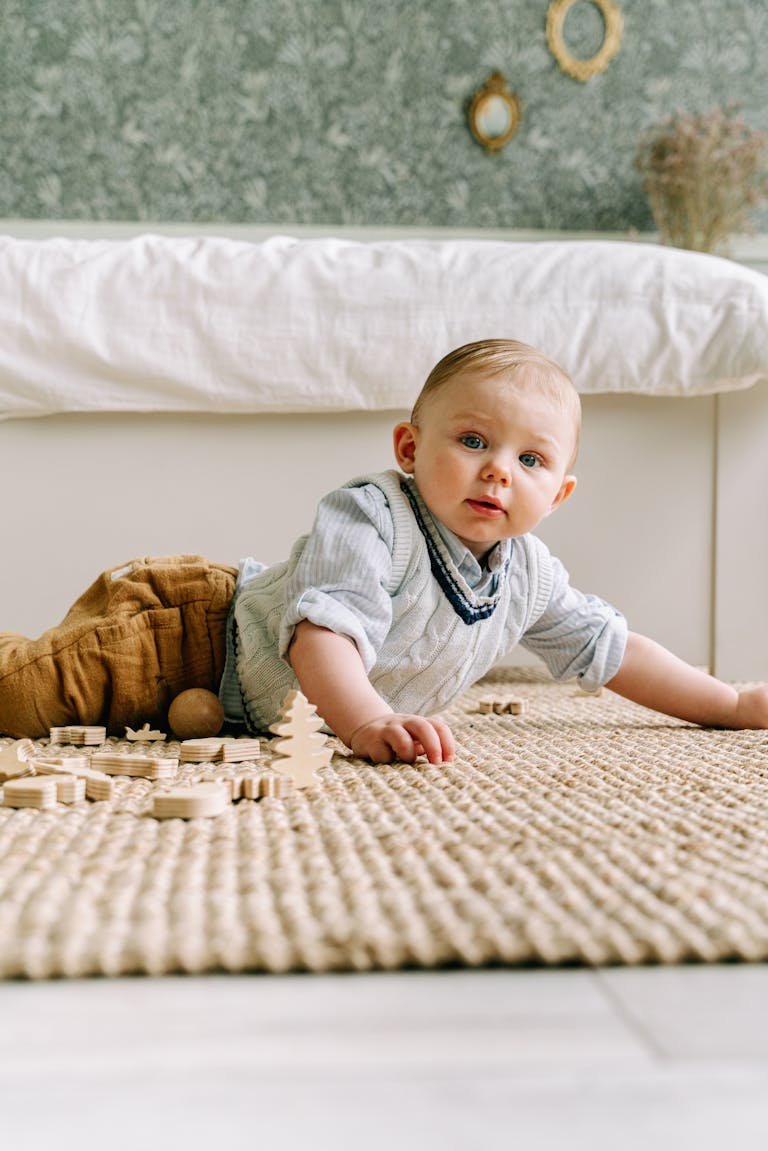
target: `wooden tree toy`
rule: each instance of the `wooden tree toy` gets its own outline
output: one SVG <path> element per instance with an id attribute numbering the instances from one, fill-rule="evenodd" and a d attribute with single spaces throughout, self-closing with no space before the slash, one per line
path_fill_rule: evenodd
<path id="1" fill-rule="evenodd" d="M 299 690 L 288 692 L 283 702 L 280 721 L 270 725 L 269 731 L 283 737 L 273 744 L 273 749 L 284 759 L 275 761 L 271 765 L 274 769 L 291 777 L 296 788 L 305 788 L 320 782 L 317 770 L 330 764 L 333 750 L 325 746 L 327 738 L 320 730 L 323 726 L 323 721 L 317 714 L 316 709 Z"/>

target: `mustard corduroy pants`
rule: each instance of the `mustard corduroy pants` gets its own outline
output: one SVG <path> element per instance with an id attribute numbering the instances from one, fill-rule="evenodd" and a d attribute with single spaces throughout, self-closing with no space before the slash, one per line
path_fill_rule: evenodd
<path id="1" fill-rule="evenodd" d="M 101 574 L 69 610 L 61 623 L 36 639 L 0 632 L 0 734 L 36 738 L 48 735 L 50 726 L 105 724 L 110 734 L 123 735 L 125 725 L 161 727 L 166 723 L 168 706 L 177 693 L 191 687 L 204 687 L 217 692 L 224 665 L 226 621 L 237 575 L 235 568 L 217 565 L 196 554 L 134 560 Z"/>

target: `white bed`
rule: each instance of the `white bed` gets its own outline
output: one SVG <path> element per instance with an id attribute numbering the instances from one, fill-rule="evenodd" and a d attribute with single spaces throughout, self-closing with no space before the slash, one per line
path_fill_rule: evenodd
<path id="1" fill-rule="evenodd" d="M 768 279 L 738 264 L 644 244 L 566 241 L 511 243 L 504 240 L 299 238 L 287 235 L 256 242 L 205 235 L 144 235 L 121 239 L 12 237 L 6 232 L 0 242 L 0 472 L 3 483 L 3 562 L 0 567 L 0 628 L 35 635 L 57 620 L 98 570 L 136 555 L 195 550 L 228 563 L 247 553 L 269 561 L 284 557 L 295 536 L 308 528 L 319 495 L 355 474 L 391 466 L 390 427 L 406 413 L 429 367 L 444 352 L 468 339 L 505 334 L 536 343 L 570 370 L 584 396 L 585 421 L 577 494 L 539 532 L 562 558 L 577 585 L 614 601 L 635 627 L 728 679 L 768 679 L 768 609 L 763 598 L 768 561 L 765 525 L 768 451 Z"/>

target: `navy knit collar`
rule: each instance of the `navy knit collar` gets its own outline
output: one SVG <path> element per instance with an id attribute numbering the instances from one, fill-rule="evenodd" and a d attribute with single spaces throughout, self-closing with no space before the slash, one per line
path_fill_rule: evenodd
<path id="1" fill-rule="evenodd" d="M 501 599 L 512 549 L 512 541 L 503 541 L 499 546 L 499 558 L 502 562 L 499 566 L 496 590 L 492 596 L 476 596 L 460 573 L 437 528 L 435 521 L 422 499 L 414 482 L 408 479 L 403 479 L 400 486 L 408 499 L 418 526 L 425 540 L 430 560 L 431 570 L 440 587 L 456 613 L 465 623 L 470 625 L 490 617 Z"/>

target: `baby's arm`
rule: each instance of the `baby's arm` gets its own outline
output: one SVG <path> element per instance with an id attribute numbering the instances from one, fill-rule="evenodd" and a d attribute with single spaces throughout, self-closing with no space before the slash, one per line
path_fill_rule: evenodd
<path id="1" fill-rule="evenodd" d="M 422 752 L 433 765 L 452 760 L 454 753 L 453 737 L 447 725 L 440 719 L 394 713 L 371 685 L 356 646 L 344 636 L 305 620 L 297 624 L 288 652 L 288 657 L 302 691 L 313 704 L 326 723 L 356 753 L 381 764 L 395 759 L 411 763 Z"/>
<path id="2" fill-rule="evenodd" d="M 731 728 L 768 728 L 768 687 L 764 686 L 740 691 L 689 665 L 653 641 L 630 631 L 624 656 L 618 672 L 606 685 L 610 690 L 651 709 L 704 726 Z"/>

